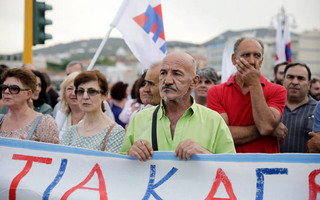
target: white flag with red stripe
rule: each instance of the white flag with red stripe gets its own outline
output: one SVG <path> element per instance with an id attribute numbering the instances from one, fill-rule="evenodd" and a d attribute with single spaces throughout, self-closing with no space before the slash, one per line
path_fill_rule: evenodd
<path id="1" fill-rule="evenodd" d="M 292 62 L 291 45 L 291 39 L 289 27 L 289 23 L 288 18 L 285 19 L 284 36 L 285 52 L 286 60 L 289 64 L 290 63 Z"/>
<path id="2" fill-rule="evenodd" d="M 136 57 L 142 64 L 145 69 L 149 68 L 151 64 L 152 64 L 163 59 L 167 52 L 163 21 L 162 15 L 161 2 L 160 0 L 124 0 L 121 7 L 112 23 L 122 34 L 125 41 L 133 53 Z"/>
<path id="3" fill-rule="evenodd" d="M 280 63 L 287 62 L 292 62 L 291 45 L 291 40 L 289 26 L 288 18 L 286 16 L 284 20 L 282 15 L 278 15 L 277 18 L 278 22 L 276 38 L 276 46 L 275 65 L 276 65 Z M 284 24 L 283 32 L 282 29 L 282 21 L 286 22 Z"/>
<path id="4" fill-rule="evenodd" d="M 226 44 L 225 42 L 225 47 L 224 49 L 222 62 L 221 77 L 221 83 L 227 82 L 229 78 L 233 76 L 237 71 L 236 67 L 233 65 L 232 60 L 231 58 L 233 53 L 233 49 L 231 44 L 227 42 Z"/>

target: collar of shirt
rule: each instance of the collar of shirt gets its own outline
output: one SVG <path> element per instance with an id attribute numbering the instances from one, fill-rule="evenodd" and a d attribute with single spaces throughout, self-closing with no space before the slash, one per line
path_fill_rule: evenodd
<path id="1" fill-rule="evenodd" d="M 191 115 L 191 116 L 195 113 L 196 107 L 196 103 L 193 97 L 191 96 L 190 96 L 192 103 L 192 104 L 184 113 L 182 117 L 186 115 Z M 163 100 L 161 100 L 160 109 L 161 110 L 160 119 L 165 116 L 165 109 L 163 104 Z"/>

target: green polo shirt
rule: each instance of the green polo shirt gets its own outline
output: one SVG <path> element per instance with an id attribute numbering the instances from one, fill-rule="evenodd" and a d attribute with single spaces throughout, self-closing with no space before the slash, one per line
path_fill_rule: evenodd
<path id="1" fill-rule="evenodd" d="M 165 110 L 163 105 L 161 102 L 160 108 L 157 114 L 157 133 L 158 147 L 159 151 L 175 151 L 179 143 L 185 140 L 190 139 L 194 140 L 195 142 L 213 153 L 235 153 L 235 148 L 231 134 L 226 124 L 221 116 L 216 112 L 196 103 L 192 97 L 193 104 L 189 107 L 178 121 L 175 130 L 174 136 L 172 139 L 170 128 L 170 122 L 168 118 L 165 114 Z M 140 139 L 148 140 L 152 144 L 151 137 L 152 121 L 153 113 L 156 108 L 155 106 L 141 111 L 136 114 L 130 123 L 126 133 L 121 153 L 125 154 L 131 147 L 134 142 Z"/>

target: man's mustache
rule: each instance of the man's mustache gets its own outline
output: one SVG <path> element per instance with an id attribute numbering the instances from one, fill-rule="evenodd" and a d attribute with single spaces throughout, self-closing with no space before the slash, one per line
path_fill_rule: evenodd
<path id="1" fill-rule="evenodd" d="M 176 88 L 177 87 L 171 84 L 166 84 L 162 86 L 161 85 L 161 90 L 166 89 L 171 89 L 175 91 L 178 91 L 178 89 Z"/>
<path id="2" fill-rule="evenodd" d="M 289 86 L 289 89 L 295 89 L 299 90 L 301 88 L 298 86 Z"/>

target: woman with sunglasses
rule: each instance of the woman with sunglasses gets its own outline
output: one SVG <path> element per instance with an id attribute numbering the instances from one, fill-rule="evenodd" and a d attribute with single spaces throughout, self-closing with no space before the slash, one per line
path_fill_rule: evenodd
<path id="1" fill-rule="evenodd" d="M 85 71 L 80 73 L 74 80 L 75 92 L 80 107 L 85 113 L 83 120 L 78 124 L 70 127 L 64 134 L 61 140 L 61 144 L 65 145 L 97 150 L 107 151 L 113 153 L 119 153 L 121 149 L 125 133 L 124 129 L 119 125 L 114 122 L 111 118 L 104 114 L 105 111 L 103 101 L 107 98 L 108 90 L 108 84 L 106 78 L 101 72 L 96 70 L 92 71 Z"/>
<path id="2" fill-rule="evenodd" d="M 57 126 L 53 118 L 49 115 L 40 114 L 29 107 L 28 102 L 31 98 L 33 93 L 36 89 L 36 76 L 30 70 L 22 68 L 15 68 L 6 70 L 1 76 L 1 89 L 4 105 L 11 110 L 5 115 L 1 115 L 0 120 L 0 136 L 13 138 L 33 140 L 36 141 L 52 143 L 59 143 L 58 131 Z"/>
<path id="3" fill-rule="evenodd" d="M 29 107 L 40 113 L 44 114 L 48 114 L 52 116 L 52 108 L 49 104 L 45 103 L 47 102 L 46 91 L 47 84 L 43 76 L 40 72 L 35 70 L 31 70 L 36 76 L 36 88 L 28 102 Z M 0 111 L 1 114 L 5 114 L 9 112 L 9 109 L 5 106 L 4 105 Z"/>

